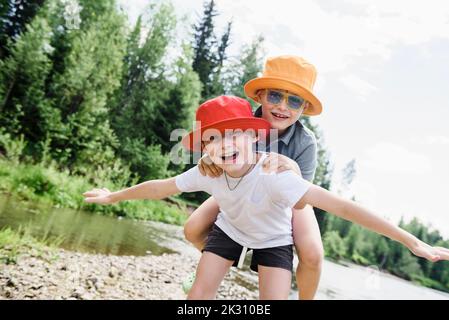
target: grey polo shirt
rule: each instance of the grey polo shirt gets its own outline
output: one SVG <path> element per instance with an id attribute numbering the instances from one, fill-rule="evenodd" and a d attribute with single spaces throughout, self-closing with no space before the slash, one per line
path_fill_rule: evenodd
<path id="1" fill-rule="evenodd" d="M 317 166 L 317 145 L 315 136 L 312 131 L 301 124 L 299 120 L 298 120 L 285 131 L 277 140 L 272 142 L 268 145 L 260 143 L 256 146 L 258 150 L 269 152 L 276 152 L 286 156 L 296 161 L 301 171 L 303 178 L 311 182 L 313 182 L 314 177 Z M 262 107 L 259 107 L 254 114 L 255 116 L 260 118 L 262 115 Z"/>

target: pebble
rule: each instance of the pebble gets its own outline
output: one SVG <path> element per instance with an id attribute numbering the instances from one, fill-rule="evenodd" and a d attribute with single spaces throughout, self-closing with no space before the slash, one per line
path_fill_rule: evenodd
<path id="1" fill-rule="evenodd" d="M 181 284 L 195 269 L 198 262 L 198 257 L 182 253 L 176 254 L 165 254 L 161 256 L 147 255 L 139 257 L 125 256 L 112 256 L 71 252 L 61 249 L 54 249 L 37 255 L 29 254 L 19 257 L 17 264 L 0 264 L 0 299 L 50 299 L 67 300 L 116 299 L 158 299 L 162 300 L 186 298 Z M 236 283 L 233 271 L 224 280 L 217 295 L 217 299 L 257 299 L 257 292 L 250 290 Z M 55 260 L 49 259 L 49 255 L 54 256 L 56 250 L 59 258 Z"/>

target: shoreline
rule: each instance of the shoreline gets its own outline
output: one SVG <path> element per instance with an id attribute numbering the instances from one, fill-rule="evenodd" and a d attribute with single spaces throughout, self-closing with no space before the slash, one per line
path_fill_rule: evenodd
<path id="1" fill-rule="evenodd" d="M 176 248 L 175 253 L 165 253 L 158 255 L 133 256 L 129 255 L 120 256 L 91 253 L 77 252 L 54 247 L 52 244 L 44 245 L 38 242 L 14 247 L 8 245 L 0 248 L 0 253 L 16 252 L 17 256 L 13 263 L 8 264 L 0 261 L 0 300 L 164 300 L 186 300 L 186 295 L 182 289 L 182 283 L 195 271 L 200 255 L 197 250 L 186 245 L 176 232 L 179 227 L 166 225 L 167 230 L 171 230 L 173 236 L 171 240 Z M 369 268 L 349 263 L 341 264 L 326 260 L 326 266 L 316 298 L 320 300 L 337 299 L 357 299 L 353 290 L 360 293 L 359 299 L 396 299 L 394 294 L 385 297 L 382 292 L 398 285 L 403 290 L 412 290 L 413 294 L 404 294 L 409 299 L 416 299 L 417 295 L 424 299 L 449 299 L 449 294 L 440 291 L 420 286 L 390 274 L 381 272 L 377 281 L 369 282 Z M 220 286 L 216 300 L 258 300 L 257 275 L 245 269 L 241 271 L 232 268 Z M 350 277 L 356 282 L 349 288 L 339 281 Z M 293 287 L 289 299 L 297 299 L 297 290 Z M 338 274 L 340 278 L 334 278 Z"/>
<path id="2" fill-rule="evenodd" d="M 56 249 L 45 247 L 43 253 L 31 252 L 21 254 L 16 264 L 1 264 L 0 277 L 0 299 L 75 300 L 126 300 L 130 299 L 145 300 L 185 300 L 186 296 L 182 289 L 182 282 L 196 270 L 197 258 L 190 255 L 181 253 L 143 256 L 116 256 L 73 252 L 62 249 Z M 251 291 L 238 283 L 236 272 L 232 271 L 225 277 L 217 295 L 217 299 L 225 299 L 254 300 L 258 298 L 257 292 Z"/>
<path id="3" fill-rule="evenodd" d="M 181 230 L 177 219 L 170 219 L 176 215 L 169 214 L 164 218 L 160 218 L 165 216 L 165 210 L 171 206 L 171 211 L 175 206 L 177 211 L 181 211 L 184 218 L 187 217 L 187 212 L 181 209 L 179 202 L 171 200 L 167 202 L 143 202 L 135 207 L 134 204 L 129 204 L 129 208 L 137 212 L 144 208 L 146 212 L 154 212 L 152 206 L 159 203 L 164 206 L 164 210 L 158 211 L 156 215 L 150 214 L 142 216 L 119 216 L 112 214 L 113 217 L 118 219 L 125 218 L 126 220 L 139 221 L 150 224 L 155 223 L 160 223 L 170 229 L 177 230 Z M 89 286 L 86 287 L 85 282 L 89 282 L 87 277 L 79 280 L 81 284 L 77 287 L 70 286 L 74 292 L 64 290 L 60 291 L 49 288 L 50 291 L 56 293 L 52 296 L 48 296 L 43 290 L 44 296 L 39 295 L 41 291 L 33 288 L 39 288 L 41 285 L 34 279 L 27 279 L 25 276 L 23 286 L 28 286 L 31 282 L 30 292 L 37 291 L 37 293 L 32 293 L 28 294 L 33 298 L 44 299 L 68 299 L 73 298 L 72 295 L 79 296 L 77 290 L 83 293 L 87 293 L 87 298 L 91 297 L 101 299 L 134 299 L 134 296 L 124 292 L 123 296 L 114 298 L 114 294 L 110 297 L 107 293 L 90 292 Z M 182 269 L 186 267 L 178 261 L 190 261 L 189 267 L 192 271 L 190 273 L 184 274 L 177 272 L 173 276 L 180 278 L 175 280 L 179 288 L 178 293 L 169 294 L 160 288 L 171 283 L 161 283 L 155 280 L 161 297 L 158 299 L 184 299 L 185 296 L 181 288 L 182 282 L 195 270 L 197 259 L 192 261 L 192 255 L 182 251 L 187 249 L 184 245 L 181 245 L 180 250 L 175 250 L 179 253 L 175 255 L 177 258 L 173 257 L 174 253 L 166 256 L 170 256 L 168 265 L 176 266 L 176 269 Z M 19 202 L 25 207 L 29 207 L 34 211 L 39 211 L 39 207 L 49 205 L 53 208 L 64 208 L 64 206 L 59 205 L 51 201 L 51 197 L 47 198 L 46 196 L 39 197 L 39 201 L 35 201 L 35 199 L 26 197 L 18 192 L 12 192 L 12 190 L 6 192 L 0 188 L 0 196 L 13 202 Z M 3 265 L 0 260 L 1 271 L 0 272 L 0 299 L 9 298 L 7 295 L 14 299 L 16 293 L 20 296 L 25 297 L 25 293 L 22 292 L 23 288 L 13 286 L 14 281 L 10 283 L 10 279 L 8 274 L 5 275 L 5 270 L 9 269 L 14 270 L 14 265 Z M 75 260 L 69 258 L 74 255 L 85 255 L 79 256 L 81 265 L 98 260 L 95 256 L 99 256 L 106 261 L 112 261 L 115 259 L 122 259 L 126 257 L 122 256 L 106 256 L 99 254 L 86 254 L 60 249 L 56 249 L 64 259 L 72 260 L 75 265 L 79 263 Z M 130 256 L 125 259 L 131 263 L 133 258 L 141 259 L 146 259 L 149 261 L 142 264 L 153 264 L 153 268 L 162 267 L 165 262 L 158 260 L 157 256 L 134 257 Z M 328 257 L 326 259 L 341 266 L 348 267 L 366 268 L 368 267 L 347 260 L 337 261 Z M 381 273 L 389 277 L 401 279 L 402 281 L 412 283 L 427 288 L 433 288 L 414 281 L 411 281 L 397 276 L 387 270 L 380 270 Z M 244 293 L 243 299 L 257 299 L 257 291 L 251 291 L 242 286 L 235 286 L 240 287 Z M 136 287 L 137 291 L 141 292 L 140 297 L 145 300 L 149 293 L 144 289 Z M 89 211 L 90 214 L 108 216 L 108 213 L 99 211 Z M 219 298 L 236 298 L 232 295 L 223 293 Z M 23 273 L 28 271 L 26 265 L 22 265 L 18 267 Z M 43 270 L 53 270 L 53 267 L 46 265 Z M 125 282 L 125 288 L 135 288 L 135 287 Z M 32 259 L 34 256 L 25 256 L 20 259 Z M 184 238 L 182 232 L 180 231 L 180 237 L 181 243 Z M 247 283 L 247 287 L 254 287 L 254 283 Z M 448 293 L 446 291 L 435 289 L 431 289 L 443 293 Z M 49 283 L 50 287 L 54 287 L 54 283 Z M 103 268 L 110 268 L 107 266 L 103 265 Z M 21 275 L 16 277 L 21 280 Z M 75 210 L 83 210 L 77 207 Z M 147 219 L 150 217 L 158 219 Z M 13 287 L 8 286 L 9 282 Z M 231 271 L 231 276 L 235 272 Z M 98 275 L 103 275 L 99 271 Z M 230 283 L 228 286 L 233 287 Z M 31 264 L 35 263 L 31 260 Z M 54 271 L 58 274 L 58 270 Z M 88 258 L 89 255 L 93 257 Z M 71 188 L 67 188 L 67 191 Z"/>

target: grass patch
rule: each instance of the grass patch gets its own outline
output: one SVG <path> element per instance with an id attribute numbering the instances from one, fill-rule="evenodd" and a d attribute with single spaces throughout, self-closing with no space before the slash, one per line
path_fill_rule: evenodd
<path id="1" fill-rule="evenodd" d="M 24 254 L 30 254 L 37 257 L 54 260 L 58 257 L 53 254 L 53 249 L 61 244 L 63 238 L 36 238 L 32 236 L 29 228 L 21 228 L 16 231 L 9 228 L 0 229 L 0 263 L 7 264 L 16 264 L 20 256 Z M 50 256 L 47 254 L 50 253 Z"/>
<path id="2" fill-rule="evenodd" d="M 185 204 L 178 200 L 171 204 L 167 202 L 158 200 L 132 201 L 127 201 L 112 205 L 98 205 L 85 203 L 82 194 L 86 191 L 95 187 L 106 187 L 112 190 L 117 190 L 126 186 L 117 186 L 110 182 L 105 182 L 101 185 L 93 185 L 88 182 L 88 178 L 79 176 L 72 175 L 67 171 L 59 171 L 53 166 L 45 166 L 37 164 L 30 164 L 22 163 L 16 164 L 0 158 L 0 192 L 6 194 L 10 195 L 19 200 L 45 204 L 60 208 L 67 208 L 88 211 L 98 214 L 113 216 L 120 216 L 133 219 L 142 220 L 150 220 L 180 225 L 184 223 L 187 217 L 187 209 Z"/>
<path id="3" fill-rule="evenodd" d="M 449 292 L 449 288 L 445 286 L 441 283 L 432 279 L 422 276 L 416 275 L 412 275 L 412 282 L 430 288 L 446 292 Z"/>

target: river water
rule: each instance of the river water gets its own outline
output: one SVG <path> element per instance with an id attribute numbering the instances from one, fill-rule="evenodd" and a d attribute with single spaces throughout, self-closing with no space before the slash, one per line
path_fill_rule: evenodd
<path id="1" fill-rule="evenodd" d="M 14 229 L 22 228 L 38 238 L 61 238 L 61 248 L 74 251 L 115 255 L 133 255 L 140 256 L 149 254 L 158 255 L 165 253 L 182 252 L 199 258 L 199 253 L 183 239 L 181 227 L 152 222 L 133 221 L 67 209 L 54 208 L 17 202 L 0 195 L 0 229 L 7 227 Z M 412 283 L 379 271 L 376 266 L 368 267 L 362 267 L 350 264 L 344 265 L 325 260 L 317 299 L 442 299 L 449 300 L 449 294 L 416 285 Z M 257 276 L 246 267 L 238 273 L 241 283 L 250 288 L 257 288 Z M 293 286 L 290 298 L 295 300 L 298 294 Z M 295 267 L 298 260 L 295 256 Z"/>

